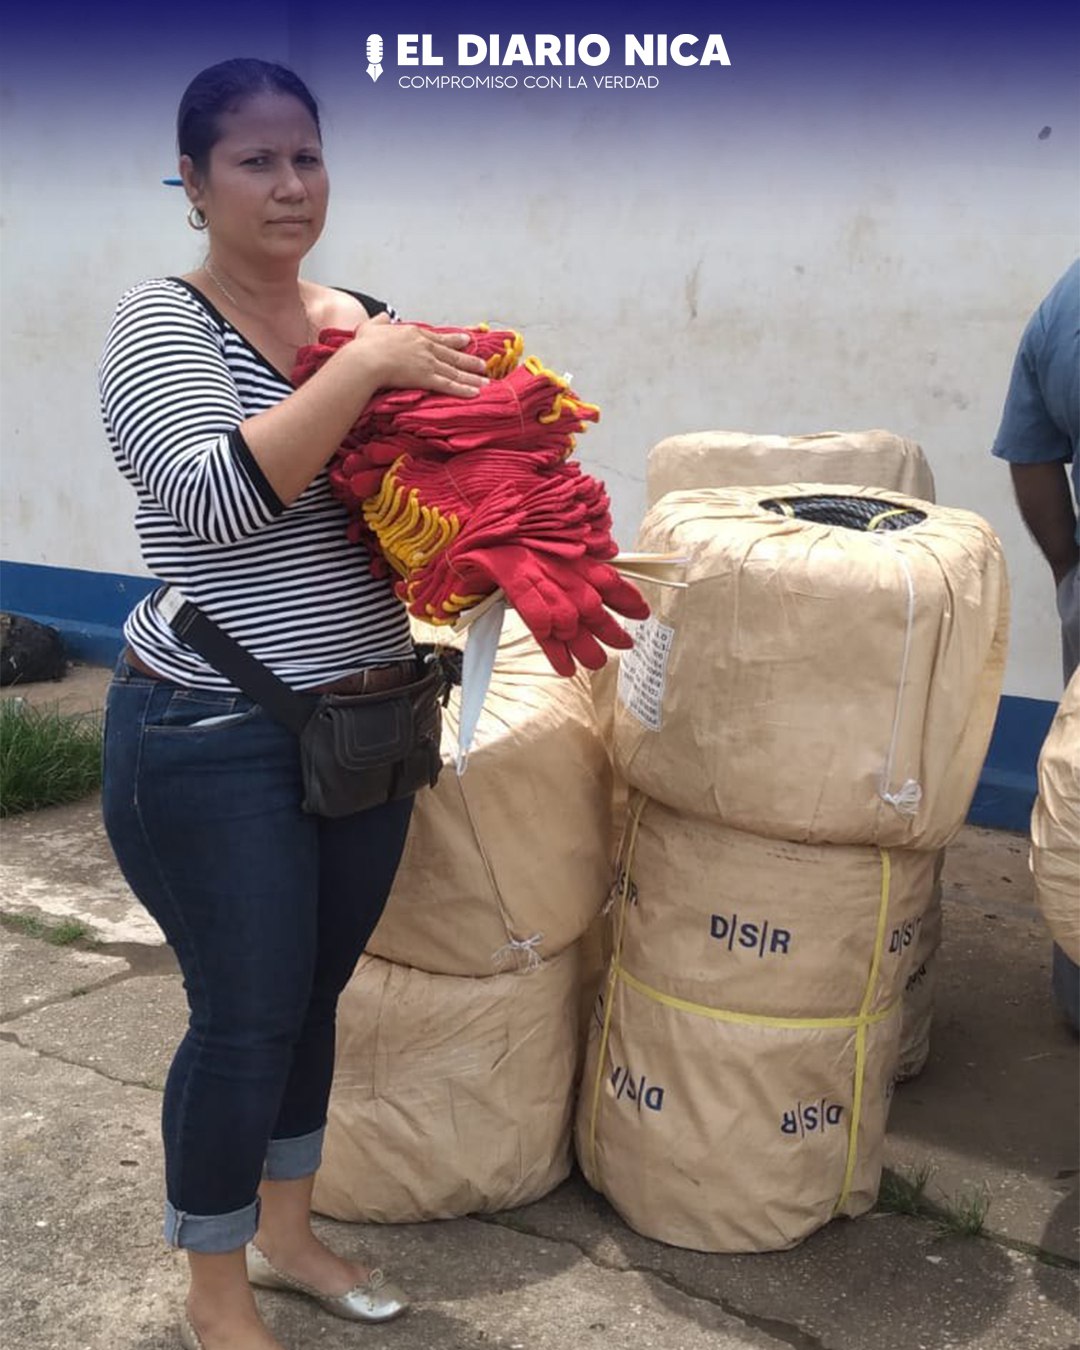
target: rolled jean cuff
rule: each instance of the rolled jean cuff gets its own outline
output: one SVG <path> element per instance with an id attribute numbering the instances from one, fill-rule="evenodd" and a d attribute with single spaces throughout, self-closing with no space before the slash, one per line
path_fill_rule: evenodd
<path id="1" fill-rule="evenodd" d="M 264 1177 L 269 1180 L 293 1180 L 312 1175 L 318 1170 L 321 1160 L 325 1126 L 315 1131 L 298 1137 L 270 1140 L 267 1150 L 264 1167 Z"/>
<path id="2" fill-rule="evenodd" d="M 172 1246 L 206 1254 L 222 1253 L 244 1247 L 254 1236 L 258 1227 L 259 1202 L 256 1200 L 241 1209 L 220 1215 L 195 1215 L 177 1209 L 166 1200 L 164 1230 L 166 1241 Z"/>

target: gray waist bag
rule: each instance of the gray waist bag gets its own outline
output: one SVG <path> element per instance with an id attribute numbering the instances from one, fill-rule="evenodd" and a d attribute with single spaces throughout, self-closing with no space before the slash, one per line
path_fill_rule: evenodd
<path id="1" fill-rule="evenodd" d="M 298 736 L 304 793 L 301 810 L 335 819 L 411 795 L 423 787 L 434 786 L 442 766 L 440 749 L 441 711 L 453 683 L 460 683 L 460 655 L 452 650 L 420 645 L 415 648 L 416 678 L 405 685 L 369 694 L 319 696 L 294 692 L 193 604 L 169 588 L 158 598 L 157 608 L 176 633 L 247 695 Z"/>

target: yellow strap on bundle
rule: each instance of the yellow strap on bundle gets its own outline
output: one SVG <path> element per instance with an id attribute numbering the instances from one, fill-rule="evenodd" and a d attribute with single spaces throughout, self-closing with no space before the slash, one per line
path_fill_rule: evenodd
<path id="1" fill-rule="evenodd" d="M 879 524 L 888 519 L 898 516 L 910 514 L 911 508 L 905 507 L 903 508 L 895 508 L 883 511 L 870 518 L 866 526 L 867 532 L 872 532 L 876 530 Z"/>
<path id="2" fill-rule="evenodd" d="M 653 988 L 622 968 L 621 959 L 625 922 L 631 886 L 631 873 L 641 817 L 649 799 L 639 792 L 633 804 L 619 854 L 620 862 L 617 925 L 605 996 L 604 1014 L 592 1093 L 588 1139 L 591 1170 L 598 1183 L 600 1176 L 597 1160 L 596 1135 L 601 1090 L 605 1074 L 605 1063 L 617 985 L 621 981 L 644 997 L 675 1010 L 728 1023 L 774 1027 L 780 1029 L 854 1028 L 856 1032 L 853 1094 L 845 1171 L 842 1187 L 833 1212 L 838 1214 L 848 1198 L 856 1166 L 866 1068 L 867 1027 L 885 1020 L 896 1012 L 897 1001 L 872 1014 L 870 1010 L 885 944 L 891 887 L 891 858 L 888 850 L 878 849 L 881 862 L 881 884 L 873 955 L 859 1012 L 851 1016 L 823 1018 L 785 1018 L 719 1009 L 685 1000 Z"/>

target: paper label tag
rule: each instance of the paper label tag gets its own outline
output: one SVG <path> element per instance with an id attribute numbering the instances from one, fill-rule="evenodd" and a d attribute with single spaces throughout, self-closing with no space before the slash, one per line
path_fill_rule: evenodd
<path id="1" fill-rule="evenodd" d="M 631 714 L 647 728 L 654 731 L 659 731 L 666 680 L 666 668 L 675 633 L 673 628 L 651 617 L 636 627 L 634 648 L 623 653 L 620 662 L 617 692 L 620 700 Z"/>

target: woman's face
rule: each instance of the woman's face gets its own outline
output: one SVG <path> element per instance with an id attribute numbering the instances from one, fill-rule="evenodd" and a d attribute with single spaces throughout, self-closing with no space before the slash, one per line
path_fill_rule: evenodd
<path id="1" fill-rule="evenodd" d="M 191 172 L 190 160 L 180 162 L 192 201 L 204 211 L 214 247 L 229 255 L 240 256 L 251 261 L 300 259 L 316 243 L 324 224 L 330 189 L 317 128 L 308 110 L 293 96 L 267 92 L 249 97 L 234 111 L 222 113 L 218 122 L 220 136 L 210 152 L 208 171 L 203 178 Z"/>

